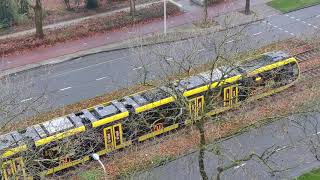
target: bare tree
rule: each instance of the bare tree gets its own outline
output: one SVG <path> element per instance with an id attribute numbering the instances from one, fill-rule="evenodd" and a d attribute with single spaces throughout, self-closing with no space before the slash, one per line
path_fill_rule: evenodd
<path id="1" fill-rule="evenodd" d="M 251 14 L 250 5 L 250 0 L 246 0 L 245 9 L 245 13 L 246 15 L 250 15 Z"/>
<path id="2" fill-rule="evenodd" d="M 43 15 L 42 0 L 35 0 L 35 4 L 34 5 L 30 4 L 31 7 L 33 8 L 35 16 L 34 18 L 35 18 L 36 33 L 36 37 L 42 39 L 44 38 L 43 25 Z"/>
<path id="3" fill-rule="evenodd" d="M 135 5 L 136 7 L 135 3 L 135 0 L 130 0 L 130 14 L 133 18 L 135 15 L 136 9 Z"/>

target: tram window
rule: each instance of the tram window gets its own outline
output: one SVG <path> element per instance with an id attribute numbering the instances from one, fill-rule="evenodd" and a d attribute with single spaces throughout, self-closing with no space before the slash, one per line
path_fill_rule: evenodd
<path id="1" fill-rule="evenodd" d="M 115 135 L 116 145 L 121 145 L 121 138 L 120 135 L 121 137 L 120 132 L 120 128 L 121 127 L 117 126 L 115 128 L 114 126 Z"/>

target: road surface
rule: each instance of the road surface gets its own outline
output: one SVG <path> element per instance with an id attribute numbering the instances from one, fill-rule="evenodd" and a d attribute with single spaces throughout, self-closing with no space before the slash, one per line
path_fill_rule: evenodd
<path id="1" fill-rule="evenodd" d="M 210 48 L 206 47 L 199 43 L 199 39 L 191 39 L 187 40 L 164 44 L 148 46 L 136 49 L 127 49 L 96 54 L 80 58 L 76 60 L 70 61 L 55 65 L 48 69 L 36 69 L 14 75 L 6 80 L 15 86 L 15 88 L 11 88 L 10 93 L 15 95 L 21 103 L 22 106 L 30 103 L 45 92 L 46 101 L 50 103 L 50 109 L 77 102 L 84 99 L 93 97 L 135 84 L 141 81 L 144 70 L 142 64 L 147 65 L 150 73 L 148 78 L 155 78 L 159 77 L 159 73 L 163 73 L 163 69 L 159 64 L 169 67 L 175 66 L 170 63 L 171 58 L 179 59 L 178 56 L 185 54 L 192 50 L 196 49 L 198 54 L 196 60 L 191 63 L 196 64 L 203 64 L 215 55 Z M 230 38 L 226 41 L 226 51 L 231 53 L 247 51 L 261 47 L 268 44 L 293 37 L 312 38 L 320 29 L 320 5 L 281 15 L 271 15 L 263 21 L 253 23 L 249 25 L 234 28 L 227 31 L 227 32 L 236 34 L 243 29 L 243 34 L 238 40 Z M 217 33 L 211 38 L 218 42 L 224 40 L 226 31 L 222 31 Z M 167 57 L 161 57 L 153 55 L 154 51 L 159 52 L 172 53 Z M 139 51 L 144 52 L 147 56 L 140 57 Z"/>

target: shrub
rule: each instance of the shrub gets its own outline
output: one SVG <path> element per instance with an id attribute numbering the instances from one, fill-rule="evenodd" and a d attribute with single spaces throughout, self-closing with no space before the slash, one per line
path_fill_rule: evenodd
<path id="1" fill-rule="evenodd" d="M 86 0 L 86 8 L 89 9 L 94 9 L 98 7 L 98 1 L 96 0 Z"/>

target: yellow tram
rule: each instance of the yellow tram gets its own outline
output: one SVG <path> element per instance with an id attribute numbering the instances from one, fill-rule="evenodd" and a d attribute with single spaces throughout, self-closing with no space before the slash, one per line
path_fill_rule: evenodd
<path id="1" fill-rule="evenodd" d="M 192 123 L 192 119 L 197 119 L 204 111 L 212 96 L 216 95 L 215 104 L 207 115 L 214 115 L 227 110 L 242 103 L 270 95 L 286 89 L 294 84 L 299 77 L 300 73 L 298 62 L 294 57 L 288 57 L 284 52 L 269 52 L 254 60 L 236 67 L 223 67 L 210 72 L 205 72 L 188 78 L 176 83 L 174 87 L 163 86 L 159 88 L 141 92 L 74 113 L 55 119 L 31 126 L 21 131 L 14 131 L 0 136 L 0 149 L 1 179 L 37 178 L 58 172 L 90 160 L 92 152 L 103 155 L 132 144 L 141 142 L 161 134 L 165 133 Z M 188 105 L 179 105 L 173 91 L 179 93 L 187 99 Z"/>

